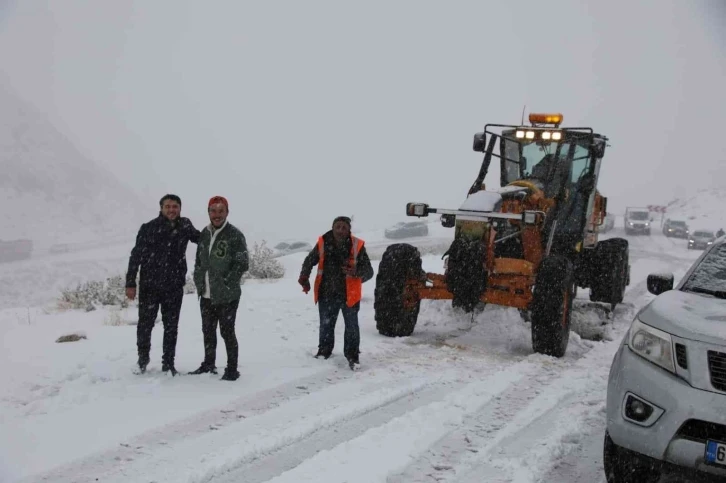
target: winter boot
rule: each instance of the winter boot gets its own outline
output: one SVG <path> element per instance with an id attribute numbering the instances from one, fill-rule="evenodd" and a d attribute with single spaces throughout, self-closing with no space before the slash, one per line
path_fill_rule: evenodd
<path id="1" fill-rule="evenodd" d="M 147 356 L 139 356 L 138 361 L 137 363 L 139 368 L 139 372 L 142 374 L 146 372 L 146 369 L 150 361 L 149 357 Z"/>
<path id="2" fill-rule="evenodd" d="M 226 368 L 222 377 L 221 380 L 230 381 L 234 381 L 238 379 L 240 375 L 239 371 L 235 369 Z"/>
<path id="3" fill-rule="evenodd" d="M 360 364 L 359 360 L 359 356 L 357 354 L 355 355 L 351 355 L 347 357 L 348 362 L 351 370 L 355 370 L 355 365 L 359 365 Z"/>
<path id="4" fill-rule="evenodd" d="M 173 362 L 172 364 L 166 363 L 162 363 L 162 372 L 171 372 L 172 376 L 177 376 L 178 372 L 175 368 Z"/>
<path id="5" fill-rule="evenodd" d="M 332 354 L 332 352 L 323 351 L 322 349 L 319 349 L 317 353 L 317 354 L 313 357 L 318 358 L 322 356 L 326 360 L 330 358 Z"/>
<path id="6" fill-rule="evenodd" d="M 202 363 L 199 368 L 193 371 L 189 372 L 189 374 L 193 375 L 197 375 L 207 373 L 217 374 L 216 366 L 210 365 L 203 363 Z"/>

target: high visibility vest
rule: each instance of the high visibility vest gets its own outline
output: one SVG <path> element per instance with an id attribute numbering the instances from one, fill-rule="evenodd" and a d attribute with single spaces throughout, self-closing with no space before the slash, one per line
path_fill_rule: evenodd
<path id="1" fill-rule="evenodd" d="M 360 301 L 362 297 L 362 278 L 356 277 L 346 275 L 346 306 L 351 307 Z M 314 300 L 317 304 L 319 297 L 319 288 L 322 281 L 324 270 L 324 264 L 325 254 L 323 237 L 320 236 L 316 245 L 319 252 L 319 261 L 317 265 L 317 271 L 314 286 Z M 364 241 L 351 235 L 351 248 L 350 257 L 348 262 L 350 266 L 356 267 L 357 258 L 358 254 L 364 245 Z"/>

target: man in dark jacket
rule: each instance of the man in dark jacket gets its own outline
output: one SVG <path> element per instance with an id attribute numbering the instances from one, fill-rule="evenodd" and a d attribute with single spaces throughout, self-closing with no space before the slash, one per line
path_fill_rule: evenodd
<path id="1" fill-rule="evenodd" d="M 239 378 L 238 365 L 238 343 L 235 332 L 236 315 L 241 295 L 241 278 L 249 267 L 249 257 L 245 237 L 239 229 L 227 222 L 228 202 L 224 197 L 216 196 L 209 200 L 208 211 L 211 223 L 202 231 L 196 254 L 194 273 L 194 280 L 200 299 L 200 305 L 204 343 L 204 360 L 199 368 L 189 374 L 216 373 L 216 349 L 217 341 L 216 332 L 218 323 L 227 353 L 227 365 L 222 380 L 234 381 Z"/>
<path id="2" fill-rule="evenodd" d="M 162 368 L 164 372 L 170 371 L 174 376 L 177 372 L 174 365 L 179 316 L 181 308 L 187 269 L 186 252 L 188 242 L 198 243 L 200 235 L 188 218 L 180 217 L 181 201 L 177 195 L 167 194 L 160 201 L 160 212 L 158 217 L 142 225 L 137 235 L 136 243 L 131 252 L 126 278 L 126 294 L 129 299 L 134 300 L 137 294 L 136 278 L 140 268 L 137 338 L 138 360 L 139 369 L 143 374 L 150 360 L 151 335 L 160 306 L 164 326 Z"/>
<path id="3" fill-rule="evenodd" d="M 364 241 L 351 235 L 351 218 L 342 216 L 335 219 L 331 230 L 319 237 L 317 244 L 304 260 L 298 282 L 302 287 L 304 292 L 308 293 L 311 287 L 309 279 L 313 266 L 318 265 L 314 288 L 314 300 L 319 306 L 320 323 L 318 352 L 315 357 L 323 356 L 326 360 L 331 356 L 334 346 L 335 327 L 339 312 L 342 312 L 345 324 L 344 339 L 344 353 L 352 370 L 355 364 L 359 364 L 359 354 L 360 336 L 358 322 L 358 315 L 362 293 L 362 284 L 373 277 L 373 269 L 364 245 Z"/>

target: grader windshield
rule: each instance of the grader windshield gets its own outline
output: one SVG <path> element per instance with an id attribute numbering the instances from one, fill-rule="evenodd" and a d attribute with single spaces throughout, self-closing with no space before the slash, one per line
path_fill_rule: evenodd
<path id="1" fill-rule="evenodd" d="M 553 196 L 558 191 L 568 185 L 574 185 L 586 174 L 592 171 L 595 160 L 590 155 L 589 147 L 592 142 L 592 136 L 572 136 L 565 132 L 563 138 L 557 141 L 552 140 L 535 139 L 529 140 L 516 138 L 517 129 L 502 132 L 501 143 L 502 154 L 501 159 L 501 185 L 505 186 L 515 181 L 523 179 L 538 181 L 544 188 L 548 195 Z"/>

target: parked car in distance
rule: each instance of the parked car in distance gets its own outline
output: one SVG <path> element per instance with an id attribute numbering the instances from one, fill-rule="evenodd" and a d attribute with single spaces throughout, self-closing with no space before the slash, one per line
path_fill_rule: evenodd
<path id="1" fill-rule="evenodd" d="M 400 222 L 386 229 L 384 233 L 384 237 L 391 239 L 397 239 L 414 237 L 425 236 L 429 234 L 428 224 L 426 222 L 418 221 L 412 222 Z"/>
<path id="2" fill-rule="evenodd" d="M 607 212 L 606 215 L 602 225 L 600 226 L 599 231 L 601 233 L 606 233 L 610 231 L 614 228 L 615 222 L 615 214 Z"/>
<path id="3" fill-rule="evenodd" d="M 0 240 L 0 263 L 22 260 L 30 258 L 33 250 L 33 241 L 29 239 L 19 239 L 15 240 Z"/>
<path id="4" fill-rule="evenodd" d="M 685 221 L 679 220 L 675 220 L 667 219 L 663 225 L 663 233 L 666 237 L 687 238 L 689 233 L 689 229 Z"/>
<path id="5" fill-rule="evenodd" d="M 657 297 L 639 311 L 612 362 L 608 381 L 606 409 L 607 416 L 604 446 L 604 467 L 608 483 L 660 481 L 661 472 L 670 469 L 726 477 L 726 339 L 726 269 L 726 239 L 719 239 L 698 258 L 675 288 L 673 273 L 648 275 L 647 289 Z M 702 477 L 688 481 L 702 481 Z"/>
<path id="6" fill-rule="evenodd" d="M 716 238 L 713 232 L 704 230 L 695 230 L 688 238 L 688 249 L 704 249 L 712 245 Z"/>
<path id="7" fill-rule="evenodd" d="M 295 241 L 291 242 L 281 242 L 276 245 L 273 249 L 273 256 L 277 257 L 301 252 L 307 252 L 311 251 L 313 247 L 310 243 L 302 241 Z"/>

